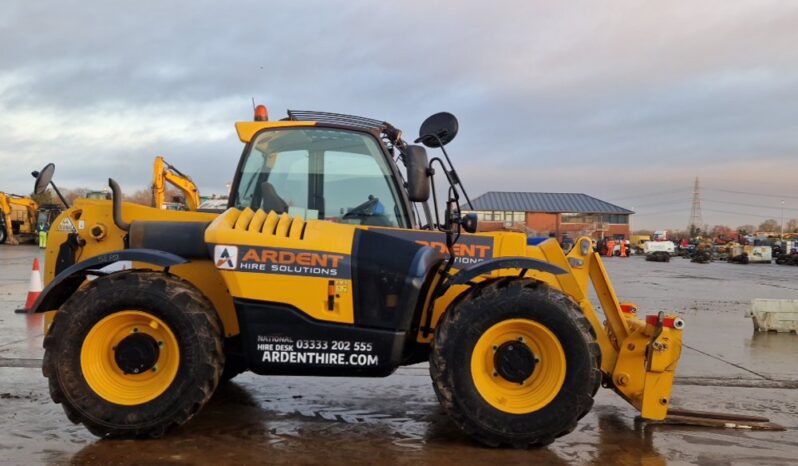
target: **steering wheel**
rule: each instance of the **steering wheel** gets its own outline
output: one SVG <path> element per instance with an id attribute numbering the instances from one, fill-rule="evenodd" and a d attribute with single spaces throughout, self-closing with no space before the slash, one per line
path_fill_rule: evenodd
<path id="1" fill-rule="evenodd" d="M 385 211 L 384 206 L 380 203 L 378 198 L 370 194 L 367 201 L 353 208 L 343 215 L 342 219 L 348 219 L 362 217 L 367 217 L 383 215 Z"/>

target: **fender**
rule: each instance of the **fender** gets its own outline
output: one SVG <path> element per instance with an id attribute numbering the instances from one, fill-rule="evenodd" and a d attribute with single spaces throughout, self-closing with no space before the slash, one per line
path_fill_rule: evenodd
<path id="1" fill-rule="evenodd" d="M 76 291 L 85 280 L 87 275 L 104 275 L 98 269 L 119 261 L 134 261 L 167 268 L 175 265 L 186 264 L 188 260 L 180 256 L 167 252 L 151 249 L 127 249 L 99 255 L 85 261 L 70 266 L 57 275 L 47 286 L 33 305 L 30 312 L 39 313 L 57 309 Z"/>
<path id="2" fill-rule="evenodd" d="M 519 257 L 510 256 L 486 260 L 470 267 L 462 269 L 450 279 L 447 286 L 466 284 L 478 276 L 500 269 L 509 269 L 536 270 L 557 275 L 568 273 L 563 269 L 544 261 L 518 256 Z"/>

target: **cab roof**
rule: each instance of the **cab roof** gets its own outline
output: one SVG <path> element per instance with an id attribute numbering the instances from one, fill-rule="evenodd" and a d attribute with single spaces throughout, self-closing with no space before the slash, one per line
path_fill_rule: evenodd
<path id="1" fill-rule="evenodd" d="M 249 143 L 257 132 L 263 129 L 318 126 L 344 128 L 370 132 L 379 137 L 388 130 L 395 130 L 392 125 L 383 121 L 357 116 L 326 112 L 299 110 L 288 110 L 288 117 L 278 121 L 256 121 L 236 122 L 235 126 L 240 140 L 244 143 Z"/>

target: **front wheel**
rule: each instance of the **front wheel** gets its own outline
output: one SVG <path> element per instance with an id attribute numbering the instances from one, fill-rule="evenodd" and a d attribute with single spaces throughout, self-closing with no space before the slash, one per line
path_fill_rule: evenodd
<path id="1" fill-rule="evenodd" d="M 7 233 L 4 225 L 2 224 L 0 224 L 0 244 L 4 244 L 6 242 L 7 238 Z"/>
<path id="2" fill-rule="evenodd" d="M 44 343 L 43 373 L 48 378 L 52 400 L 61 404 L 71 421 L 84 424 L 91 432 L 100 437 L 159 437 L 172 427 L 181 425 L 198 412 L 212 394 L 219 380 L 224 361 L 220 322 L 210 302 L 189 283 L 171 275 L 155 272 L 123 272 L 96 279 L 84 289 L 75 293 L 60 309 Z"/>
<path id="3" fill-rule="evenodd" d="M 600 351 L 590 326 L 577 305 L 565 295 L 545 285 L 529 280 L 515 279 L 508 282 L 500 280 L 475 291 L 444 316 L 436 331 L 430 363 L 430 370 L 436 393 L 445 410 L 460 428 L 479 442 L 490 446 L 509 445 L 520 448 L 546 444 L 574 429 L 579 419 L 589 411 L 601 379 L 600 364 Z"/>

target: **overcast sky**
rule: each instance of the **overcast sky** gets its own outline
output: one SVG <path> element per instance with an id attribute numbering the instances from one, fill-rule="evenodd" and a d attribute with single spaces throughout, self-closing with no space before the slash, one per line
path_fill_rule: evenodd
<path id="1" fill-rule="evenodd" d="M 29 193 L 33 182 L 28 173 L 51 161 L 57 164 L 55 181 L 63 187 L 103 188 L 111 175 L 128 191 L 148 187 L 153 157 L 159 154 L 195 179 L 202 193 L 223 193 L 242 150 L 232 122 L 251 118 L 251 98 L 267 105 L 273 118 L 282 117 L 287 107 L 356 114 L 390 121 L 413 137 L 425 116 L 444 109 L 458 115 L 461 132 L 449 149 L 472 197 L 489 190 L 564 192 L 583 192 L 637 211 L 632 228 L 685 228 L 689 217 L 694 177 L 701 179 L 705 223 L 736 225 L 780 217 L 783 198 L 786 218 L 798 217 L 798 131 L 798 1 L 517 1 L 289 2 L 150 1 L 120 2 L 90 0 L 47 2 L 3 1 L 0 30 L 0 191 Z"/>

